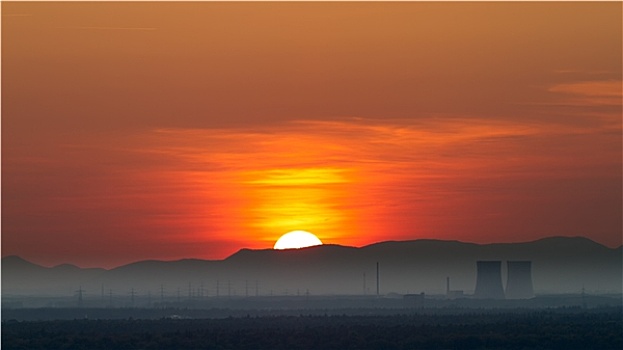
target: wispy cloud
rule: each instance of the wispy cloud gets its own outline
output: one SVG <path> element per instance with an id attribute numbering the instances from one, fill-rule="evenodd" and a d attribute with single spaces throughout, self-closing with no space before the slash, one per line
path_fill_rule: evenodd
<path id="1" fill-rule="evenodd" d="M 270 232 L 280 232 L 299 223 L 312 231 L 332 233 L 332 238 L 353 244 L 380 231 L 380 226 L 395 222 L 397 239 L 404 228 L 399 223 L 417 222 L 422 231 L 431 225 L 433 208 L 453 208 L 458 210 L 468 203 L 483 212 L 502 205 L 512 197 L 523 198 L 537 186 L 563 178 L 595 176 L 594 171 L 605 172 L 613 166 L 612 161 L 617 156 L 610 144 L 601 145 L 597 153 L 587 152 L 581 144 L 592 141 L 603 129 L 561 125 L 542 121 L 497 121 L 469 118 L 442 118 L 415 124 L 407 120 L 376 122 L 369 120 L 333 121 L 296 121 L 272 127 L 268 130 L 236 128 L 228 129 L 159 129 L 142 136 L 142 148 L 135 151 L 163 155 L 153 173 L 167 173 L 177 185 L 176 190 L 187 196 L 204 196 L 224 199 L 224 203 L 238 203 L 238 213 L 222 219 L 213 233 L 238 231 L 255 232 L 268 242 Z M 472 220 L 463 213 L 460 220 Z M 221 207 L 221 211 L 229 210 L 228 204 Z M 202 212 L 198 207 L 190 212 Z"/>
<path id="2" fill-rule="evenodd" d="M 57 27 L 60 29 L 66 29 L 89 30 L 104 30 L 121 31 L 125 30 L 136 31 L 153 31 L 159 29 L 155 27 L 124 27 L 102 26 L 74 26 L 72 27 Z"/>
<path id="3" fill-rule="evenodd" d="M 572 104 L 602 106 L 602 105 L 621 106 L 623 97 L 622 90 L 623 82 L 620 80 L 606 80 L 604 81 L 583 81 L 570 83 L 560 84 L 551 87 L 549 90 L 551 92 L 565 95 L 565 101 Z"/>
<path id="4" fill-rule="evenodd" d="M 329 243 L 360 245 L 384 239 L 409 239 L 424 237 L 488 241 L 501 231 L 515 238 L 530 232 L 537 238 L 540 234 L 578 234 L 620 215 L 620 133 L 605 136 L 603 129 L 536 121 L 496 121 L 464 117 L 431 119 L 415 122 L 408 120 L 377 121 L 363 119 L 324 121 L 303 120 L 258 128 L 186 129 L 174 128 L 149 130 L 66 141 L 74 146 L 48 150 L 45 164 L 37 159 L 6 157 L 2 176 L 13 204 L 8 217 L 29 221 L 33 210 L 43 214 L 36 222 L 28 221 L 31 228 L 45 233 L 55 226 L 54 234 L 90 231 L 93 242 L 108 242 L 111 232 L 132 232 L 127 236 L 117 235 L 116 240 L 127 242 L 149 242 L 154 250 L 173 244 L 177 250 L 190 243 L 205 248 L 207 242 L 231 242 L 230 248 L 214 247 L 202 254 L 222 257 L 242 241 L 249 248 L 268 248 L 281 233 L 297 228 L 310 230 Z M 8 228 L 16 227 L 15 219 L 6 223 Z M 544 233 L 555 224 L 563 228 Z"/>

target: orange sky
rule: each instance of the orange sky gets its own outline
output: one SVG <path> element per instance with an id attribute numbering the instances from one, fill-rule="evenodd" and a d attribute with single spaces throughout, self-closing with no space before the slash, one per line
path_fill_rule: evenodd
<path id="1" fill-rule="evenodd" d="M 223 258 L 242 248 L 270 248 L 282 233 L 297 229 L 312 231 L 326 243 L 360 246 L 380 241 L 426 238 L 451 239 L 481 243 L 525 241 L 553 235 L 585 236 L 612 247 L 622 243 L 621 3 L 21 3 L 2 3 L 2 256 L 16 254 L 47 266 L 63 263 L 110 267 L 142 259 Z"/>

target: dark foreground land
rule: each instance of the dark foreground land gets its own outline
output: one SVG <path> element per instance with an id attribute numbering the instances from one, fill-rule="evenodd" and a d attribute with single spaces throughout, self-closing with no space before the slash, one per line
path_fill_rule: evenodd
<path id="1" fill-rule="evenodd" d="M 573 308 L 498 310 L 465 310 L 459 313 L 448 310 L 427 311 L 423 310 L 391 315 L 317 314 L 247 316 L 204 319 L 181 319 L 177 316 L 159 319 L 127 319 L 105 320 L 82 319 L 49 321 L 2 321 L 2 349 L 623 349 L 623 323 L 621 306 L 590 309 Z"/>

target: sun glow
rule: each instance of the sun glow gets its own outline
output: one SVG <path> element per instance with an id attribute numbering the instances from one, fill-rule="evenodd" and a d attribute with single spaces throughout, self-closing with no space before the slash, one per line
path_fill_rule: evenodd
<path id="1" fill-rule="evenodd" d="M 274 249 L 295 249 L 313 246 L 319 245 L 323 244 L 321 240 L 313 234 L 307 231 L 295 230 L 297 231 L 292 231 L 285 234 L 278 239 L 274 246 Z"/>

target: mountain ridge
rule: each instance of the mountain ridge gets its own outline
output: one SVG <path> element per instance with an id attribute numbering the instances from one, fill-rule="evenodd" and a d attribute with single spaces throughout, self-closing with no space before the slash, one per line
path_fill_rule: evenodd
<path id="1" fill-rule="evenodd" d="M 363 249 L 371 247 L 398 244 L 427 243 L 440 243 L 468 245 L 481 247 L 486 246 L 498 246 L 521 245 L 540 242 L 556 244 L 573 242 L 578 243 L 585 242 L 609 250 L 623 250 L 623 244 L 617 247 L 612 248 L 583 236 L 549 236 L 529 241 L 515 242 L 502 242 L 482 243 L 468 242 L 457 240 L 447 240 L 426 238 L 411 240 L 394 240 L 382 241 L 373 243 L 359 247 L 336 244 L 325 244 L 297 249 L 277 250 L 270 248 L 262 248 L 258 249 L 246 248 L 242 248 L 221 260 L 215 259 L 187 258 L 168 260 L 150 259 L 135 261 L 110 268 L 96 267 L 81 267 L 71 263 L 66 262 L 50 267 L 44 266 L 30 261 L 18 255 L 8 255 L 1 258 L 2 264 L 29 264 L 35 267 L 49 269 L 74 267 L 82 270 L 89 269 L 101 269 L 109 271 L 131 266 L 152 263 L 200 262 L 220 262 L 230 260 L 238 255 L 247 254 L 250 252 L 259 252 L 302 251 L 310 249 L 332 249 L 328 247 L 337 247 L 351 249 Z"/>
<path id="2" fill-rule="evenodd" d="M 502 260 L 502 281 L 506 274 L 506 261 L 531 260 L 535 291 L 544 293 L 578 292 L 584 287 L 590 290 L 621 292 L 623 248 L 609 248 L 584 237 L 550 237 L 528 242 L 482 244 L 429 239 L 380 242 L 361 247 L 354 247 L 329 244 L 298 249 L 282 250 L 244 248 L 222 260 L 183 259 L 167 261 L 161 260 L 144 260 L 109 269 L 93 268 L 84 269 L 70 265 L 42 267 L 15 256 L 2 258 L 2 292 L 12 294 L 35 294 L 39 293 L 66 294 L 81 288 L 98 291 L 104 287 L 111 290 L 124 290 L 129 288 L 146 293 L 156 292 L 162 288 L 169 290 L 185 290 L 199 285 L 209 295 L 222 294 L 226 284 L 228 293 L 234 293 L 250 281 L 259 284 L 264 293 L 288 293 L 293 290 L 307 290 L 315 294 L 366 294 L 376 282 L 376 266 L 379 262 L 381 292 L 405 292 L 445 293 L 446 278 L 450 277 L 453 290 L 459 289 L 471 294 L 474 288 L 476 277 L 476 260 Z"/>

